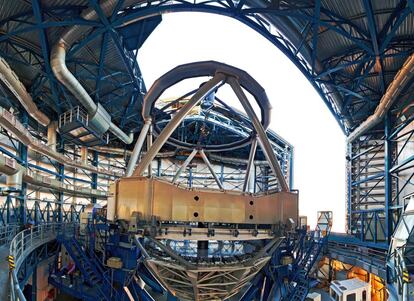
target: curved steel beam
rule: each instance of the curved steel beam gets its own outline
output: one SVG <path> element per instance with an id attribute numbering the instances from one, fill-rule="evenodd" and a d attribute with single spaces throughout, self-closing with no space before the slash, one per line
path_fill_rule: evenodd
<path id="1" fill-rule="evenodd" d="M 222 1 L 216 5 L 201 3 L 182 2 L 173 4 L 169 2 L 153 5 L 151 3 L 147 6 L 136 8 L 122 14 L 113 22 L 113 27 L 121 27 L 136 22 L 144 20 L 154 15 L 175 12 L 200 12 L 217 14 L 233 18 L 241 22 L 254 30 L 270 41 L 274 45 L 293 62 L 296 67 L 302 72 L 316 90 L 331 112 L 342 129 L 346 134 L 348 126 L 343 118 L 340 111 L 342 100 L 337 97 L 338 92 L 327 92 L 324 84 L 314 80 L 314 75 L 321 68 L 318 60 L 315 63 L 316 70 L 312 70 L 311 60 L 312 56 L 309 46 L 303 47 L 299 49 L 295 46 L 300 44 L 303 38 L 298 30 L 294 28 L 288 18 L 275 14 L 274 10 L 268 8 L 267 2 L 256 0 L 257 1 L 241 2 L 241 7 L 224 7 Z M 257 14 L 245 14 L 242 8 L 243 4 L 265 10 L 269 13 L 262 12 Z M 277 33 L 271 32 L 268 27 L 263 24 L 263 21 L 268 22 L 277 28 Z M 347 35 L 341 28 L 340 30 L 334 30 L 339 34 Z M 341 22 L 336 23 L 341 24 Z"/>
<path id="2" fill-rule="evenodd" d="M 225 79 L 225 75 L 221 73 L 217 73 L 216 75 L 198 90 L 194 95 L 177 113 L 166 127 L 162 131 L 137 167 L 133 175 L 141 176 L 150 164 L 167 140 L 182 121 L 191 109 L 200 102 L 202 98 L 203 98 L 216 88 Z M 150 117 L 147 113 L 144 105 L 143 109 L 143 113 L 144 119 Z M 156 83 L 155 83 L 146 96 L 154 95 L 150 92 Z M 150 101 L 148 104 L 154 105 Z"/>

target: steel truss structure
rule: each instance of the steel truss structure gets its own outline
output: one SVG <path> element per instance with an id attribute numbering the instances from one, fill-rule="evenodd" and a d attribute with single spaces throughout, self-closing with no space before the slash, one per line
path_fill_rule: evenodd
<path id="1" fill-rule="evenodd" d="M 346 133 L 372 112 L 393 76 L 404 60 L 412 51 L 412 45 L 402 37 L 409 33 L 403 26 L 412 20 L 412 1 L 397 1 L 389 5 L 378 2 L 365 1 L 357 6 L 353 1 L 341 3 L 342 7 L 331 7 L 319 1 L 292 1 L 272 3 L 264 1 L 259 4 L 246 1 L 151 1 L 135 5 L 123 10 L 121 0 L 108 19 L 93 0 L 88 4 L 96 9 L 100 19 L 93 21 L 84 20 L 77 15 L 85 6 L 73 5 L 43 5 L 37 0 L 32 7 L 23 5 L 15 9 L 16 13 L 6 13 L 0 23 L 5 33 L 0 37 L 1 55 L 11 63 L 31 66 L 36 73 L 31 91 L 35 99 L 40 98 L 59 115 L 75 104 L 73 98 L 55 79 L 48 61 L 50 50 L 48 35 L 64 27 L 78 25 L 89 26 L 93 28 L 82 41 L 76 44 L 68 53 L 68 63 L 75 76 L 93 91 L 93 96 L 105 105 L 122 127 L 135 128 L 141 124 L 136 117 L 145 89 L 134 50 L 140 47 L 147 36 L 161 20 L 160 16 L 165 12 L 197 11 L 219 14 L 234 18 L 256 30 L 281 50 L 296 65 L 315 87 Z M 112 57 L 120 58 L 121 65 L 113 64 Z M 39 40 L 31 38 L 33 33 L 39 33 Z M 327 52 L 327 45 L 333 45 L 331 53 Z M 93 62 L 89 58 L 91 53 L 95 53 Z M 363 24 L 355 19 L 363 20 Z M 131 32 L 142 33 L 136 35 Z"/>
<path id="2" fill-rule="evenodd" d="M 347 223 L 349 233 L 357 237 L 368 245 L 380 248 L 387 249 L 392 235 L 412 193 L 414 170 L 412 152 L 413 131 L 412 118 L 399 120 L 393 115 L 389 114 L 383 127 L 368 134 L 349 145 L 347 158 L 348 192 Z"/>
<path id="3" fill-rule="evenodd" d="M 412 53 L 412 45 L 403 37 L 410 32 L 404 26 L 412 21 L 412 1 L 397 1 L 393 6 L 365 0 L 360 7 L 351 1 L 339 7 L 330 7 L 318 1 L 278 2 L 274 5 L 264 1 L 261 6 L 245 1 L 198 1 L 194 2 L 180 1 L 153 1 L 123 9 L 121 0 L 109 19 L 100 12 L 95 0 L 88 4 L 95 8 L 99 16 L 98 20 L 88 21 L 78 17 L 78 13 L 86 6 L 72 5 L 44 5 L 35 0 L 32 7 L 22 5 L 2 17 L 1 23 L 4 33 L 0 38 L 0 53 L 13 67 L 29 65 L 34 76 L 30 90 L 32 97 L 43 101 L 42 110 L 58 115 L 75 106 L 76 102 L 67 90 L 56 81 L 49 64 L 50 42 L 47 36 L 64 27 L 78 25 L 92 27 L 86 37 L 72 48 L 67 55 L 67 62 L 74 75 L 93 92 L 93 96 L 106 107 L 114 119 L 125 129 L 139 129 L 142 122 L 137 115 L 145 89 L 137 60 L 132 50 L 140 47 L 147 36 L 160 21 L 160 16 L 165 12 L 195 11 L 219 14 L 232 17 L 251 27 L 271 41 L 297 66 L 316 88 L 344 130 L 348 132 L 371 113 L 394 75 L 406 57 Z M 395 214 L 388 215 L 388 210 L 370 212 L 356 204 L 370 198 L 366 195 L 347 208 L 355 207 L 349 214 L 350 231 L 364 239 L 381 242 L 392 233 L 392 225 L 398 218 L 398 213 L 389 200 L 384 202 Z M 381 225 L 377 230 L 360 227 L 362 223 Z M 7 97 L 2 97 L 3 104 L 15 107 L 14 101 Z M 356 176 L 357 172 L 354 176 L 353 191 L 362 186 Z M 327 54 L 326 46 L 331 44 L 342 48 L 342 52 L 331 46 L 332 52 Z M 371 178 L 363 180 L 373 182 L 381 178 L 379 172 Z M 381 186 L 379 181 L 377 186 L 369 193 L 370 188 L 364 190 L 371 196 Z M 122 64 L 115 66 L 111 57 L 119 57 Z M 143 33 L 137 38 L 132 35 L 131 31 Z M 359 18 L 366 23 L 357 22 L 355 18 Z M 96 60 L 90 60 L 92 52 Z M 358 155 L 358 149 L 350 151 Z M 355 15 L 344 13 L 351 10 Z M 33 33 L 39 34 L 35 40 Z"/>
<path id="4" fill-rule="evenodd" d="M 81 111 L 78 100 L 52 71 L 51 54 L 62 33 L 72 27 L 84 31 L 82 37 L 71 44 L 66 54 L 66 66 L 93 101 L 103 108 L 124 133 L 138 133 L 145 127 L 141 112 L 144 98 L 147 92 L 139 65 L 139 49 L 161 21 L 165 12 L 197 12 L 212 13 L 233 18 L 255 30 L 283 52 L 313 85 L 345 134 L 349 134 L 372 114 L 395 76 L 413 51 L 412 29 L 414 6 L 413 0 L 373 1 L 302 0 L 292 1 L 211 0 L 135 1 L 123 0 L 113 1 L 113 8 L 109 15 L 101 6 L 103 1 L 12 1 L 0 0 L 0 63 L 12 71 L 42 113 L 52 120 L 64 120 Z M 19 101 L 15 91 L 1 78 L 0 93 L 1 117 L 0 147 L 6 178 L 11 180 L 21 169 L 33 182 L 22 181 L 20 186 L 0 185 L 0 224 L 6 229 L 3 233 L 15 233 L 18 225 L 59 223 L 79 221 L 88 203 L 105 205 L 109 183 L 123 175 L 131 156 L 131 149 L 112 135 L 102 135 L 100 141 L 109 143 L 110 151 L 98 147 L 87 150 L 80 146 L 82 136 L 73 139 L 63 133 L 65 123 L 61 123 L 62 135 L 48 138 L 48 128 L 37 122 Z M 386 250 L 414 189 L 413 123 L 411 78 L 385 117 L 378 125 L 348 145 L 347 162 L 347 231 L 350 236 L 336 238 L 338 243 L 351 242 L 355 245 Z M 220 99 L 214 99 L 222 105 L 222 112 L 189 117 L 175 134 L 186 143 L 195 143 L 204 121 L 209 118 L 209 126 L 202 129 L 211 133 L 204 143 L 209 146 L 224 140 L 228 143 L 236 142 L 233 135 L 247 139 L 251 133 L 246 130 L 246 118 L 230 108 Z M 207 161 L 189 164 L 176 180 L 177 185 L 193 188 L 211 187 L 245 191 L 246 182 L 244 178 L 246 162 L 216 165 L 212 172 L 207 162 L 215 163 L 214 154 L 207 153 Z M 171 156 L 155 158 L 144 173 L 172 181 L 190 153 L 170 145 Z M 293 186 L 293 147 L 275 133 L 268 133 L 274 153 L 289 187 Z M 252 193 L 264 193 L 280 188 L 269 165 L 254 162 Z M 154 136 L 158 135 L 176 112 L 156 108 L 154 114 L 162 117 L 154 129 Z M 256 277 L 245 298 L 257 294 L 257 286 L 268 281 L 270 273 Z M 231 154 L 244 159 L 249 157 L 250 148 L 246 147 Z M 88 19 L 81 13 L 89 8 L 96 15 L 96 19 Z M 81 121 L 86 124 L 91 116 L 86 114 Z M 265 293 L 270 294 L 269 285 L 265 284 Z"/>

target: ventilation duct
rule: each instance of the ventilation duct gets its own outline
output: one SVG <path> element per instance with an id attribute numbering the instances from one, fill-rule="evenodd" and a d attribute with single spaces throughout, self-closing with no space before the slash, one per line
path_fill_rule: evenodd
<path id="1" fill-rule="evenodd" d="M 89 95 L 88 93 L 67 67 L 66 62 L 66 54 L 73 44 L 82 37 L 89 28 L 85 26 L 76 25 L 67 29 L 61 36 L 59 40 L 52 49 L 51 54 L 51 67 L 57 79 L 74 95 L 87 111 L 90 117 L 89 123 L 98 133 L 102 134 L 109 130 L 112 133 L 123 142 L 126 144 L 132 143 L 133 139 L 133 134 L 131 133 L 128 135 L 112 122 L 109 114 L 100 104 L 96 104 Z M 114 0 L 109 0 L 102 3 L 100 7 L 105 15 L 109 16 L 113 10 L 117 2 Z M 98 19 L 98 15 L 93 8 L 87 8 L 81 14 L 81 18 L 88 20 L 94 20 Z M 126 7 L 130 3 L 125 3 Z M 128 2 L 135 2 L 133 1 L 125 1 Z"/>
<path id="2" fill-rule="evenodd" d="M 16 170 L 13 174 L 7 175 L 6 182 L 8 189 L 19 190 L 23 189 L 22 188 L 23 177 L 27 169 L 22 166 L 16 164 Z"/>
<path id="3" fill-rule="evenodd" d="M 50 119 L 43 113 L 38 109 L 31 96 L 27 91 L 25 87 L 14 72 L 3 58 L 0 57 L 0 79 L 15 96 L 19 100 L 20 104 L 24 107 L 28 114 L 39 123 L 44 126 L 46 126 L 50 123 Z"/>
<path id="4" fill-rule="evenodd" d="M 407 84 L 413 76 L 414 70 L 414 54 L 412 54 L 405 62 L 401 69 L 399 70 L 394 79 L 387 89 L 375 111 L 374 114 L 369 117 L 347 137 L 347 142 L 350 143 L 357 138 L 362 135 L 367 131 L 375 126 L 382 121 L 385 115 L 401 92 L 405 88 Z"/>

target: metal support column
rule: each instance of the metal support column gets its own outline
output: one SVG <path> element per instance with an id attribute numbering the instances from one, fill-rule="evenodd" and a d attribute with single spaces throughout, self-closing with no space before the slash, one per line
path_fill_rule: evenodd
<path id="1" fill-rule="evenodd" d="M 254 172 L 254 160 L 256 152 L 257 144 L 257 139 L 256 137 L 252 139 L 252 141 L 249 155 L 248 162 L 246 169 L 246 174 L 244 183 L 243 187 L 243 191 L 246 192 L 248 189 L 248 184 L 252 175 L 252 172 Z"/>
<path id="2" fill-rule="evenodd" d="M 391 118 L 389 112 L 385 117 L 385 126 L 384 131 L 385 135 L 384 148 L 384 163 L 385 185 L 385 223 L 386 227 L 385 232 L 385 239 L 389 242 L 393 233 L 393 221 L 391 212 L 392 202 L 392 177 L 390 171 L 392 164 L 392 142 L 390 136 L 392 131 Z"/>
<path id="3" fill-rule="evenodd" d="M 153 129 L 152 124 L 151 124 L 148 131 L 147 136 L 147 152 L 148 152 L 152 145 L 153 141 Z M 148 168 L 148 177 L 151 177 L 152 175 L 152 159 L 149 163 Z"/>
<path id="4" fill-rule="evenodd" d="M 11 222 L 11 216 L 10 211 L 13 206 L 10 206 L 12 201 L 12 197 L 9 195 L 7 195 L 6 202 L 6 224 L 12 223 Z M 13 216 L 14 218 L 16 217 L 14 216 Z M 14 222 L 16 222 L 15 220 Z"/>
<path id="5" fill-rule="evenodd" d="M 199 152 L 204 162 L 207 166 L 215 181 L 220 189 L 224 189 L 224 188 L 212 166 L 207 157 L 205 154 L 203 149 L 202 148 Z"/>
<path id="6" fill-rule="evenodd" d="M 57 222 L 62 222 L 63 220 L 63 209 L 64 197 L 64 193 L 62 192 L 58 192 L 57 213 L 58 214 L 57 218 Z M 57 162 L 58 176 L 56 177 L 60 182 L 64 182 L 65 177 L 64 172 L 64 165 Z M 59 139 L 59 144 L 58 151 L 62 153 L 64 152 L 64 140 L 59 136 L 58 141 Z"/>
<path id="7" fill-rule="evenodd" d="M 22 181 L 21 189 L 18 196 L 19 204 L 19 221 L 22 226 L 26 225 L 27 221 L 26 200 L 27 187 L 27 183 L 23 182 Z M 19 143 L 19 159 L 21 160 L 21 164 L 26 168 L 28 167 L 28 153 L 27 146 L 22 143 Z M 24 111 L 23 110 L 21 119 L 23 126 L 27 128 L 28 126 L 28 115 L 26 111 Z"/>
<path id="8" fill-rule="evenodd" d="M 294 150 L 293 146 L 290 150 L 289 167 L 289 186 L 292 191 L 294 184 Z"/>
<path id="9" fill-rule="evenodd" d="M 347 179 L 347 226 L 347 230 L 346 228 L 347 233 L 351 234 L 352 226 L 352 143 L 349 143 L 347 147 L 347 158 L 348 162 L 347 163 L 347 175 L 346 173 Z"/>
<path id="10" fill-rule="evenodd" d="M 91 188 L 93 189 L 97 189 L 98 185 L 98 177 L 97 173 L 92 173 L 92 177 Z M 99 162 L 98 153 L 97 151 L 92 151 L 92 157 L 93 155 L 92 161 L 92 165 L 96 167 L 97 167 Z M 94 197 L 92 197 L 91 200 L 92 203 L 96 203 L 97 199 Z"/>
<path id="11" fill-rule="evenodd" d="M 151 120 L 147 119 L 144 124 L 138 137 L 131 155 L 127 166 L 126 175 L 127 177 L 131 176 L 134 170 L 136 165 L 144 143 L 151 125 Z"/>

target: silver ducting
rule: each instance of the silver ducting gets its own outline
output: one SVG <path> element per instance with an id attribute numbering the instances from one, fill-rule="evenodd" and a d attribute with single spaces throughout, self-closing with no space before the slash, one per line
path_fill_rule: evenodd
<path id="1" fill-rule="evenodd" d="M 81 160 L 82 164 L 88 164 L 88 148 L 86 146 L 82 146 L 81 149 Z"/>
<path id="2" fill-rule="evenodd" d="M 52 49 L 51 54 L 51 67 L 57 79 L 74 95 L 87 111 L 90 116 L 90 120 L 89 122 L 95 131 L 102 134 L 109 130 L 109 131 L 126 144 L 131 144 L 133 140 L 133 134 L 127 135 L 117 126 L 111 121 L 111 117 L 105 109 L 99 104 L 97 105 L 89 95 L 88 93 L 67 67 L 66 62 L 66 53 L 76 41 L 80 39 L 82 36 L 89 28 L 84 26 L 76 25 L 67 29 L 62 35 L 59 40 Z M 109 16 L 118 1 L 113 0 L 103 1 L 100 7 L 103 12 L 106 16 Z M 81 17 L 86 20 L 94 20 L 98 19 L 98 15 L 93 8 L 88 8 L 82 12 Z"/>
<path id="3" fill-rule="evenodd" d="M 115 148 L 103 146 L 94 146 L 96 147 L 91 147 L 91 149 L 100 153 L 109 153 L 113 155 L 123 156 L 127 155 L 131 155 L 132 152 L 126 149 L 119 148 Z"/>
<path id="4" fill-rule="evenodd" d="M 26 170 L 27 169 L 17 163 L 14 159 L 8 158 L 0 154 L 0 173 L 5 174 L 6 176 L 6 184 L 9 189 L 20 190 L 22 187 L 23 176 Z"/>
<path id="5" fill-rule="evenodd" d="M 3 58 L 0 57 L 0 79 L 15 96 L 31 117 L 44 126 L 46 126 L 50 123 L 50 119 L 43 113 L 38 109 L 31 96 L 27 91 L 25 87 L 14 72 Z"/>
<path id="6" fill-rule="evenodd" d="M 56 122 L 52 122 L 48 125 L 47 134 L 47 145 L 54 151 L 56 151 L 57 141 L 57 124 Z"/>
<path id="7" fill-rule="evenodd" d="M 369 117 L 347 137 L 347 142 L 350 143 L 383 120 L 384 117 L 398 96 L 413 76 L 414 70 L 414 54 L 412 54 L 405 62 L 401 69 L 400 69 L 387 89 L 375 111 L 374 114 Z"/>
<path id="8" fill-rule="evenodd" d="M 15 173 L 8 175 L 7 176 L 6 180 L 6 184 L 9 189 L 21 190 L 22 188 L 23 177 L 27 169 L 22 166 L 16 164 L 16 169 Z"/>

